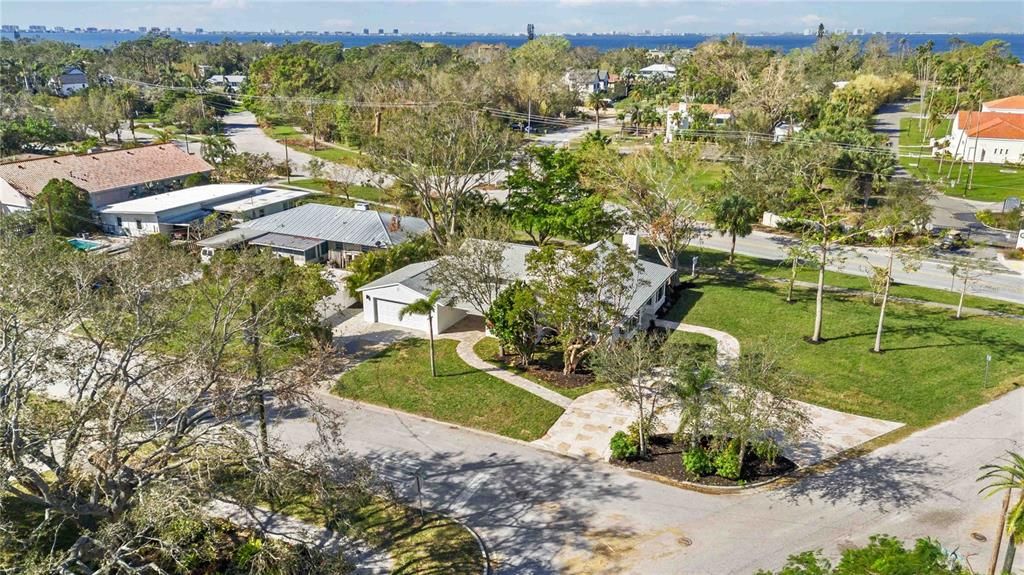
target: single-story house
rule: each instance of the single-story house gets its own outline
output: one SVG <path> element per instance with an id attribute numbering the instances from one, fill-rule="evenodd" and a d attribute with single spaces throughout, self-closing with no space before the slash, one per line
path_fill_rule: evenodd
<path id="1" fill-rule="evenodd" d="M 714 104 L 680 102 L 669 105 L 666 110 L 666 128 L 665 139 L 670 143 L 679 131 L 690 129 L 693 121 L 693 111 L 698 108 L 708 115 L 713 126 L 725 125 L 733 120 L 733 114 L 731 110 Z"/>
<path id="2" fill-rule="evenodd" d="M 427 327 L 427 317 L 420 315 L 410 315 L 400 318 L 399 313 L 402 308 L 420 299 L 427 298 L 437 287 L 431 276 L 431 272 L 437 264 L 437 259 L 409 265 L 358 288 L 363 300 L 364 320 L 369 323 L 378 323 L 425 331 Z M 631 333 L 639 327 L 646 327 L 665 303 L 668 289 L 676 270 L 654 262 L 638 259 L 639 268 L 637 281 L 638 287 L 627 305 L 626 314 L 627 318 L 620 330 Z M 539 248 L 520 244 L 504 243 L 502 268 L 508 276 L 507 282 L 529 279 L 527 272 L 527 255 Z M 479 315 L 479 311 L 467 303 L 447 301 L 442 294 L 441 300 L 435 308 L 433 325 L 434 333 L 442 333 L 467 315 Z M 597 242 L 585 247 L 591 250 L 608 243 Z"/>
<path id="3" fill-rule="evenodd" d="M 62 96 L 69 96 L 88 87 L 88 83 L 86 75 L 79 67 L 70 67 L 49 82 L 56 93 Z"/>
<path id="4" fill-rule="evenodd" d="M 112 204 L 182 188 L 185 178 L 193 174 L 210 174 L 214 168 L 197 155 L 187 153 L 173 144 L 160 144 L 82 155 L 68 155 L 37 158 L 29 160 L 0 164 L 0 213 L 29 209 L 33 200 L 52 179 L 66 179 L 88 192 L 93 208 L 99 209 Z"/>
<path id="5" fill-rule="evenodd" d="M 107 233 L 127 235 L 135 237 L 160 233 L 170 234 L 175 231 L 187 232 L 189 228 L 201 222 L 216 211 L 216 207 L 272 191 L 263 184 L 210 184 L 136 199 L 109 205 L 98 211 L 101 226 Z"/>
<path id="6" fill-rule="evenodd" d="M 261 218 L 273 214 L 295 207 L 295 203 L 298 199 L 308 196 L 311 192 L 292 189 L 274 189 L 259 194 L 246 197 L 213 206 L 212 210 L 229 218 L 235 223 Z"/>
<path id="7" fill-rule="evenodd" d="M 1017 163 L 1024 162 L 1024 96 L 1014 96 L 984 103 L 981 111 L 960 111 L 954 116 L 948 143 L 942 150 L 948 152 L 958 159 L 981 163 Z"/>
<path id="8" fill-rule="evenodd" d="M 325 262 L 336 267 L 343 268 L 363 253 L 388 248 L 428 231 L 427 222 L 420 218 L 399 216 L 362 208 L 352 208 L 310 203 L 263 217 L 239 223 L 234 230 L 197 242 L 205 259 L 209 258 L 216 249 L 225 249 L 242 244 L 255 245 L 270 249 L 276 254 L 291 259 L 298 264 Z"/>
<path id="9" fill-rule="evenodd" d="M 214 87 L 222 87 L 229 91 L 236 91 L 240 89 L 246 78 L 246 75 L 218 75 L 211 75 L 206 81 L 207 84 Z"/>
<path id="10" fill-rule="evenodd" d="M 676 67 L 670 64 L 659 63 L 650 65 L 639 70 L 637 74 L 639 77 L 647 79 L 668 79 L 673 77 L 676 75 L 677 71 Z"/>

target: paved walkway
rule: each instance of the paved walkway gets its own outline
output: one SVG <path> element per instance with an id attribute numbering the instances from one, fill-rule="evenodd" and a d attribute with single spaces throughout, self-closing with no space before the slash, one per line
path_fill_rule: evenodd
<path id="1" fill-rule="evenodd" d="M 481 330 L 471 329 L 460 330 L 456 325 L 454 330 L 438 335 L 439 338 L 452 339 L 459 341 L 456 350 L 458 356 L 470 366 L 535 395 L 563 408 L 568 408 L 573 401 L 562 395 L 521 376 L 486 362 L 475 353 L 474 345 L 486 336 Z"/>
<path id="2" fill-rule="evenodd" d="M 592 392 L 581 396 L 572 403 L 542 438 L 533 442 L 536 446 L 562 454 L 596 460 L 607 460 L 610 456 L 610 439 L 617 431 L 624 430 L 636 418 L 634 408 L 622 402 L 613 391 L 605 389 Z M 904 424 L 850 414 L 798 401 L 812 422 L 804 440 L 785 448 L 783 453 L 800 467 L 813 465 L 898 428 Z M 733 335 L 715 329 L 664 320 L 656 320 L 656 325 L 662 328 L 701 334 L 716 339 L 718 365 L 723 366 L 739 357 L 740 343 Z M 659 433 L 672 433 L 678 428 L 680 417 L 679 410 L 673 407 L 659 413 Z"/>
<path id="3" fill-rule="evenodd" d="M 210 514 L 227 520 L 239 526 L 256 530 L 272 538 L 295 544 L 303 544 L 331 554 L 340 554 L 355 567 L 353 574 L 366 575 L 387 574 L 393 572 L 393 561 L 389 553 L 382 550 L 371 548 L 362 541 L 344 536 L 334 531 L 301 521 L 290 516 L 258 508 L 246 509 L 238 505 L 220 500 L 215 500 L 206 507 Z"/>

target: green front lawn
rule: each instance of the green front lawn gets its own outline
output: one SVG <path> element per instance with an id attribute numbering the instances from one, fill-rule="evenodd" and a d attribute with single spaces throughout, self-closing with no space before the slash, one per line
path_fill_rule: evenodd
<path id="1" fill-rule="evenodd" d="M 913 118 L 902 118 L 900 122 L 900 135 L 899 142 L 901 146 L 908 146 L 927 145 L 930 137 L 938 139 L 948 135 L 950 130 L 951 120 L 947 119 L 942 119 L 937 123 L 929 126 L 927 119 L 922 127 L 921 119 Z"/>
<path id="2" fill-rule="evenodd" d="M 562 413 L 562 408 L 467 365 L 456 354 L 456 341 L 444 339 L 435 341 L 438 377 L 430 377 L 428 342 L 422 339 L 408 339 L 392 345 L 377 356 L 365 361 L 343 375 L 333 389 L 335 394 L 352 399 L 380 405 L 528 441 L 540 438 Z"/>
<path id="3" fill-rule="evenodd" d="M 699 256 L 699 269 L 720 268 L 751 275 L 760 275 L 789 281 L 790 266 L 782 262 L 737 255 L 731 268 L 727 266 L 727 252 L 706 249 L 702 250 L 691 249 L 682 253 L 679 261 L 688 262 L 693 255 Z M 951 305 L 957 305 L 959 298 L 959 291 L 949 291 L 898 283 L 894 283 L 889 293 L 894 297 L 905 298 Z M 964 306 L 1009 314 L 1024 315 L 1024 306 L 1012 303 L 978 296 L 968 295 L 965 299 Z M 867 277 L 830 271 L 826 275 L 826 284 L 833 287 L 865 291 L 870 291 L 871 287 Z M 800 269 L 797 275 L 798 281 L 817 282 L 817 271 L 813 269 Z"/>
<path id="4" fill-rule="evenodd" d="M 941 169 L 939 159 L 927 158 L 900 157 L 900 162 L 906 170 L 920 180 L 934 183 L 947 195 L 965 197 L 969 199 L 994 202 L 1002 201 L 1011 196 L 1024 197 L 1024 168 L 1020 167 L 978 163 L 974 164 L 974 176 L 971 189 L 967 189 L 972 162 L 965 162 L 961 171 L 961 162 L 942 161 Z"/>
<path id="5" fill-rule="evenodd" d="M 306 179 L 294 180 L 289 184 L 296 186 L 328 194 L 333 194 L 344 198 L 346 191 L 350 199 L 365 200 L 378 203 L 385 203 L 387 199 L 385 190 L 374 187 L 349 184 L 346 188 L 345 184 L 339 183 L 334 183 L 334 191 L 332 191 L 329 183 L 323 180 Z"/>
<path id="6" fill-rule="evenodd" d="M 811 335 L 814 318 L 814 290 L 798 288 L 796 303 L 785 304 L 785 287 L 761 280 L 733 283 L 702 277 L 670 311 L 669 318 L 725 331 L 736 336 L 744 347 L 766 340 L 780 349 L 790 367 L 808 379 L 798 399 L 840 410 L 905 423 L 912 429 L 924 427 L 958 415 L 1024 383 L 1024 321 L 978 316 L 955 321 L 949 311 L 908 304 L 889 304 L 883 343 L 884 354 L 871 353 L 879 309 L 863 297 L 826 294 L 823 333 L 826 342 L 815 346 L 804 339 Z M 985 358 L 989 353 L 993 359 L 987 380 L 985 374 Z"/>

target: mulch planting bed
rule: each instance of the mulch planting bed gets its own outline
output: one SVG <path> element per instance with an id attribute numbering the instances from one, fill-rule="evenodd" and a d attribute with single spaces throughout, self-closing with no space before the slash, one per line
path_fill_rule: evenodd
<path id="1" fill-rule="evenodd" d="M 683 445 L 675 442 L 672 435 L 657 435 L 652 438 L 648 458 L 628 461 L 611 460 L 612 464 L 620 467 L 641 471 L 675 480 L 711 486 L 728 487 L 736 487 L 768 480 L 786 474 L 797 467 L 793 462 L 780 455 L 773 464 L 762 461 L 753 452 L 746 455 L 741 480 L 732 480 L 714 475 L 704 476 L 690 475 L 684 467 L 682 460 Z"/>
<path id="2" fill-rule="evenodd" d="M 561 367 L 556 368 L 552 368 L 542 365 L 531 365 L 525 370 L 531 375 L 553 386 L 566 389 L 570 389 L 588 386 L 595 383 L 595 376 L 591 373 L 585 371 L 581 368 L 575 373 L 566 375 L 561 371 Z"/>

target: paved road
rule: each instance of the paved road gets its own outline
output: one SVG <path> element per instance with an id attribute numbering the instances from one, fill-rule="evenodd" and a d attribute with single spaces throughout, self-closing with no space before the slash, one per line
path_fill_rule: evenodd
<path id="1" fill-rule="evenodd" d="M 424 506 L 458 516 L 479 532 L 497 561 L 497 573 L 538 574 L 543 573 L 748 574 L 759 568 L 778 567 L 790 553 L 819 547 L 832 556 L 846 546 L 864 544 L 869 535 L 882 532 L 908 538 L 935 536 L 949 549 L 959 548 L 977 567 L 987 556 L 989 545 L 972 539 L 970 533 L 993 534 L 999 501 L 979 498 L 975 481 L 979 466 L 1024 443 L 1024 390 L 1018 390 L 956 419 L 787 487 L 732 495 L 699 494 L 633 476 L 606 464 L 575 461 L 513 441 L 333 398 L 327 400 L 346 419 L 343 448 L 370 461 L 395 483 L 400 494 L 416 502 L 414 471 L 422 470 Z M 300 414 L 275 425 L 274 434 L 298 448 L 314 438 L 314 427 Z"/>
<path id="2" fill-rule="evenodd" d="M 548 133 L 536 139 L 534 143 L 538 145 L 542 145 L 558 147 L 566 147 L 573 141 L 581 137 L 597 127 L 592 123 L 585 124 Z M 608 125 L 610 129 L 614 129 L 614 119 Z"/>
<path id="3" fill-rule="evenodd" d="M 969 231 L 975 240 L 1002 246 L 1009 245 L 1014 238 L 1007 238 L 1006 234 L 989 229 L 980 223 L 974 215 L 976 211 L 987 209 L 1001 210 L 1001 203 L 976 201 L 943 194 L 935 194 L 929 201 L 933 209 L 932 224 L 942 228 L 950 228 Z M 924 149 L 905 146 L 901 149 L 899 140 L 900 128 L 900 121 L 905 118 L 919 118 L 919 114 L 908 112 L 905 108 L 910 101 L 884 104 L 874 116 L 873 130 L 889 137 L 889 146 L 903 155 L 920 153 Z M 911 177 L 902 167 L 897 167 L 897 177 Z"/>
<path id="4" fill-rule="evenodd" d="M 283 162 L 285 158 L 285 147 L 265 134 L 259 127 L 253 113 L 246 111 L 229 114 L 224 117 L 225 131 L 235 145 L 238 152 L 248 152 L 257 154 L 268 153 L 277 162 Z M 390 186 L 390 178 L 369 170 L 328 162 L 328 171 L 331 179 L 361 185 Z M 313 156 L 288 148 L 288 158 L 293 168 L 293 176 L 308 175 L 306 167 Z"/>
<path id="5" fill-rule="evenodd" d="M 969 288 L 969 294 L 1024 304 L 1024 276 L 1005 270 L 984 277 Z M 938 259 L 926 259 L 916 271 L 907 271 L 898 261 L 893 272 L 897 282 L 939 289 L 949 290 L 953 279 L 949 272 L 951 263 Z M 785 258 L 785 248 L 792 238 L 756 231 L 748 237 L 737 239 L 737 253 L 754 257 L 780 260 Z M 849 249 L 845 261 L 833 263 L 828 269 L 863 276 L 868 275 L 868 265 L 885 266 L 888 259 L 883 249 L 857 247 Z M 729 250 L 730 239 L 712 230 L 706 230 L 704 237 L 694 243 L 695 246 L 703 246 L 718 250 Z"/>

